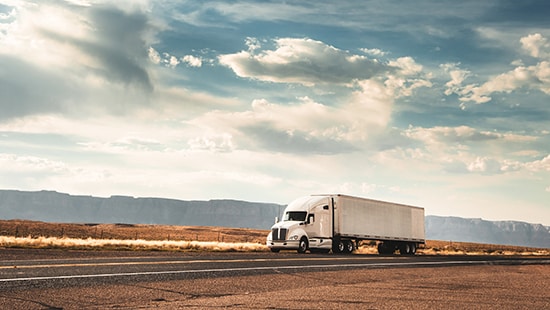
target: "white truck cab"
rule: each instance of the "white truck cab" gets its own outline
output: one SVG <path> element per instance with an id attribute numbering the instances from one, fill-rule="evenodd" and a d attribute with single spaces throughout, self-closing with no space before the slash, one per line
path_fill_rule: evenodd
<path id="1" fill-rule="evenodd" d="M 278 252 L 283 249 L 295 249 L 300 253 L 304 253 L 308 250 L 320 252 L 329 252 L 332 247 L 332 214 L 330 206 L 331 202 L 328 196 L 307 196 L 295 200 L 288 205 L 284 211 L 282 220 L 273 225 L 267 239 L 267 246 L 274 252 Z"/>

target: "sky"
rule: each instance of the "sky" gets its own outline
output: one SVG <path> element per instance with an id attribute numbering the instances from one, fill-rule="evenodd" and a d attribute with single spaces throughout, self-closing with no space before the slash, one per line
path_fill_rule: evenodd
<path id="1" fill-rule="evenodd" d="M 340 193 L 425 207 L 426 214 L 497 220 L 513 220 L 550 225 L 550 1 L 200 1 L 0 0 L 0 189 L 53 190 L 74 195 L 156 197 L 190 200 L 231 199 L 285 204 L 305 194 Z"/>

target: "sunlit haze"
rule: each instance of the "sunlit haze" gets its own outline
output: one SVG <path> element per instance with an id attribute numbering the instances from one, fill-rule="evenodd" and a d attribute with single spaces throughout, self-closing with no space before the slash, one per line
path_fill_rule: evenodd
<path id="1" fill-rule="evenodd" d="M 0 189 L 53 190 L 76 195 L 158 197 L 188 200 L 231 199 L 285 204 L 299 196 L 316 193 L 341 193 L 426 207 L 426 214 L 502 220 L 516 220 L 550 225 L 550 17 L 550 3 L 543 1 L 76 1 L 34 1 L 0 0 Z"/>

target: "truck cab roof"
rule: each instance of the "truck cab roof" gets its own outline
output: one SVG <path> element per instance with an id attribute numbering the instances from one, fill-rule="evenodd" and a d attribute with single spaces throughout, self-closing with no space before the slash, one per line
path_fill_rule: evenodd
<path id="1" fill-rule="evenodd" d="M 324 201 L 327 201 L 328 195 L 327 196 L 323 195 L 313 195 L 309 196 L 306 196 L 298 198 L 293 201 L 286 207 L 285 212 L 294 211 L 306 211 L 310 209 L 312 207 L 319 204 Z"/>

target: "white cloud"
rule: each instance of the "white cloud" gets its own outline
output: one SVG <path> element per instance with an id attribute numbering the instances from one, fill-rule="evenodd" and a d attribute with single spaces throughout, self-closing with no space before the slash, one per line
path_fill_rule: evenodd
<path id="1" fill-rule="evenodd" d="M 160 55 L 153 47 L 149 47 L 148 52 L 149 60 L 155 64 L 159 64 L 160 63 L 162 59 Z"/>
<path id="2" fill-rule="evenodd" d="M 531 34 L 527 36 L 520 39 L 521 45 L 522 43 L 522 48 L 529 52 L 530 55 L 537 58 L 546 58 L 544 59 L 550 58 L 550 44 L 547 39 L 548 38 L 543 37 L 539 32 L 535 34 Z"/>
<path id="3" fill-rule="evenodd" d="M 261 48 L 261 44 L 259 40 L 257 38 L 251 37 L 247 37 L 245 41 L 246 46 L 248 47 L 248 51 L 253 52 L 253 51 Z"/>
<path id="4" fill-rule="evenodd" d="M 496 92 L 504 92 L 508 93 L 521 88 L 533 89 L 541 91 L 547 94 L 550 94 L 550 62 L 546 61 L 542 61 L 536 65 L 527 67 L 522 66 L 518 67 L 511 71 L 504 73 L 492 78 L 488 81 L 480 86 L 476 86 L 470 85 L 466 87 L 464 92 L 465 96 L 459 99 L 462 101 L 473 101 L 477 103 L 484 103 L 488 102 L 492 99 L 490 95 Z"/>
<path id="5" fill-rule="evenodd" d="M 10 74 L 0 75 L 0 92 L 4 96 L 0 103 L 0 120 L 44 113 L 67 113 L 79 115 L 103 109 L 112 111 L 125 110 L 130 106 L 140 107 L 148 103 L 149 96 L 153 90 L 153 83 L 148 60 L 149 56 L 154 57 L 154 52 L 148 49 L 150 39 L 157 30 L 150 22 L 149 18 L 140 10 L 124 10 L 117 6 L 105 5 L 94 5 L 88 6 L 68 5 L 64 2 L 48 1 L 31 3 L 22 1 L 16 3 L 14 19 L 10 26 L 0 31 L 0 66 Z"/>
<path id="6" fill-rule="evenodd" d="M 502 170 L 501 163 L 498 161 L 492 158 L 484 157 L 477 157 L 472 161 L 467 164 L 467 170 L 471 172 L 492 173 L 500 173 Z"/>
<path id="7" fill-rule="evenodd" d="M 186 55 L 182 57 L 178 58 L 178 57 L 165 52 L 162 53 L 162 55 L 152 47 L 149 47 L 148 52 L 148 56 L 150 61 L 155 64 L 161 64 L 167 67 L 174 68 L 178 66 L 182 62 L 186 63 L 188 66 L 195 67 L 201 67 L 203 61 L 201 57 L 197 57 L 192 55 Z"/>
<path id="8" fill-rule="evenodd" d="M 346 51 L 341 50 L 316 40 L 295 38 L 281 38 L 274 40 L 277 49 L 258 51 L 259 46 L 239 53 L 219 56 L 220 63 L 232 69 L 238 76 L 252 78 L 264 81 L 283 83 L 297 83 L 309 86 L 326 83 L 347 84 L 356 79 L 368 79 L 393 69 L 376 61 L 370 60 L 363 56 L 353 55 Z"/>
<path id="9" fill-rule="evenodd" d="M 170 55 L 167 62 L 167 65 L 172 68 L 175 68 L 180 62 L 176 56 Z"/>
<path id="10" fill-rule="evenodd" d="M 386 89 L 382 92 L 389 92 L 394 98 L 412 95 L 415 89 L 422 87 L 432 87 L 428 74 L 424 74 L 422 65 L 416 63 L 412 57 L 402 57 L 384 62 L 359 55 L 352 54 L 321 42 L 307 38 L 281 38 L 274 41 L 276 49 L 258 51 L 261 45 L 253 44 L 254 48 L 234 54 L 223 55 L 219 57 L 220 63 L 230 68 L 239 76 L 270 82 L 285 83 L 296 83 L 311 87 L 333 87 L 337 85 L 348 87 L 363 87 L 367 85 L 371 86 L 382 82 Z M 365 94 L 372 95 L 371 91 L 364 89 Z M 250 37 L 247 42 L 251 41 Z"/>
<path id="11" fill-rule="evenodd" d="M 235 147 L 234 147 L 231 134 L 222 134 L 218 135 L 197 137 L 189 140 L 188 143 L 191 150 L 208 150 L 214 152 L 228 152 L 233 151 Z"/>
<path id="12" fill-rule="evenodd" d="M 520 40 L 523 46 L 532 56 L 545 59 L 535 65 L 529 66 L 519 66 L 514 69 L 491 78 L 486 82 L 479 86 L 472 84 L 465 86 L 460 92 L 461 96 L 460 101 L 472 101 L 479 104 L 491 101 L 491 94 L 499 92 L 509 93 L 522 88 L 529 89 L 538 90 L 546 94 L 550 94 L 550 59 L 548 59 L 550 46 L 546 39 L 539 34 L 525 36 Z"/>
<path id="13" fill-rule="evenodd" d="M 546 160 L 538 161 L 529 161 L 532 157 L 525 158 L 525 154 L 534 154 L 529 148 L 541 139 L 537 136 L 479 130 L 468 126 L 460 126 L 456 127 L 435 127 L 429 128 L 411 127 L 403 132 L 404 136 L 421 143 L 414 150 L 408 149 L 401 158 L 409 158 L 441 166 L 446 171 L 454 173 L 502 174 L 515 171 L 540 171 L 546 169 Z"/>
<path id="14" fill-rule="evenodd" d="M 253 140 L 267 148 L 283 151 L 296 152 L 316 149 L 320 153 L 339 153 L 365 147 L 365 142 L 370 142 L 384 130 L 389 123 L 395 98 L 412 95 L 415 89 L 422 87 L 430 87 L 431 83 L 424 75 L 422 66 L 418 64 L 410 57 L 403 57 L 391 60 L 387 64 L 345 51 L 312 39 L 281 38 L 274 41 L 275 49 L 265 49 L 255 40 L 247 38 L 249 49 L 235 54 L 223 55 L 219 57 L 220 63 L 232 69 L 238 76 L 251 78 L 263 81 L 282 83 L 295 83 L 318 89 L 330 88 L 339 85 L 344 88 L 343 101 L 326 104 L 317 102 L 309 97 L 303 96 L 300 103 L 273 103 L 261 98 L 252 102 L 252 110 L 235 113 L 225 113 L 217 111 L 194 121 L 195 123 L 210 124 L 212 130 L 219 132 L 231 132 L 237 144 L 242 143 L 245 138 Z M 330 143 L 337 143 L 330 152 Z"/>
<path id="15" fill-rule="evenodd" d="M 382 83 L 366 80 L 360 82 L 361 90 L 353 93 L 350 97 L 349 101 L 339 106 L 329 106 L 315 101 L 308 97 L 300 98 L 298 103 L 280 104 L 272 103 L 264 99 L 257 99 L 252 102 L 251 109 L 243 112 L 235 112 L 213 111 L 195 119 L 191 123 L 209 132 L 218 133 L 228 133 L 232 136 L 236 147 L 247 147 L 256 148 L 260 146 L 268 149 L 285 152 L 332 153 L 346 152 L 361 147 L 361 142 L 367 142 L 370 138 L 379 134 L 387 125 L 390 119 L 392 104 L 392 98 Z"/>
<path id="16" fill-rule="evenodd" d="M 526 164 L 527 169 L 528 169 L 532 171 L 550 171 L 550 155 L 547 155 L 547 156 L 543 158 L 540 160 L 533 161 Z"/>
<path id="17" fill-rule="evenodd" d="M 66 164 L 60 161 L 55 161 L 45 158 L 34 156 L 21 156 L 14 154 L 4 153 L 0 153 L 0 162 L 4 164 L 1 165 L 7 170 L 14 170 L 24 172 L 34 170 L 58 173 L 67 170 Z"/>
<path id="18" fill-rule="evenodd" d="M 535 141 L 537 138 L 533 136 L 508 133 L 503 133 L 480 130 L 467 126 L 449 127 L 437 126 L 432 128 L 410 127 L 404 132 L 405 135 L 414 139 L 420 140 L 428 144 L 437 143 L 441 143 L 472 142 L 485 142 L 492 140 L 498 140 L 508 142 L 524 142 Z"/>
<path id="19" fill-rule="evenodd" d="M 406 76 L 414 75 L 418 74 L 422 72 L 422 65 L 416 63 L 412 57 L 401 57 L 394 60 L 390 60 L 388 64 L 391 66 L 396 67 L 401 69 L 401 73 Z"/>
<path id="20" fill-rule="evenodd" d="M 201 67 L 202 65 L 202 59 L 199 57 L 198 57 L 191 55 L 184 55 L 186 56 L 182 57 L 182 61 L 186 62 L 189 66 L 194 67 Z"/>
<path id="21" fill-rule="evenodd" d="M 372 56 L 380 57 L 385 56 L 390 53 L 381 50 L 381 49 L 374 48 L 370 49 L 366 48 L 361 48 L 360 50 L 365 53 Z"/>
<path id="22" fill-rule="evenodd" d="M 454 93 L 461 94 L 463 89 L 462 84 L 466 78 L 471 75 L 470 71 L 458 68 L 459 64 L 457 63 L 446 63 L 439 66 L 447 73 L 448 73 L 451 79 L 445 84 L 446 90 L 444 91 L 445 95 L 450 95 Z"/>

